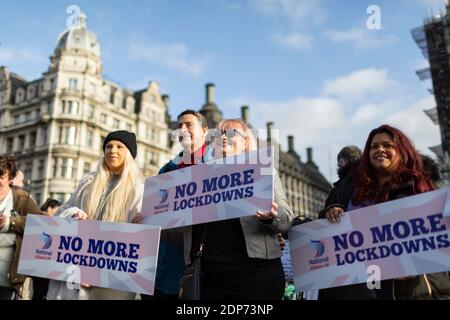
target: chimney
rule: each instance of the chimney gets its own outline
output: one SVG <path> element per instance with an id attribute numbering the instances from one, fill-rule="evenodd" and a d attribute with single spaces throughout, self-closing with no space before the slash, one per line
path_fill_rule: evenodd
<path id="1" fill-rule="evenodd" d="M 310 147 L 308 147 L 307 150 L 307 163 L 311 163 L 313 162 L 313 158 L 312 155 L 313 149 Z"/>
<path id="2" fill-rule="evenodd" d="M 267 122 L 266 126 L 267 128 L 267 143 L 270 144 L 272 139 L 271 134 L 272 128 L 273 130 L 273 124 L 275 123 L 271 122 Z"/>
<path id="3" fill-rule="evenodd" d="M 169 95 L 162 95 L 161 97 L 164 104 L 167 109 L 169 106 L 169 99 L 170 101 Z"/>
<path id="4" fill-rule="evenodd" d="M 288 152 L 291 153 L 295 153 L 294 146 L 294 136 L 290 135 L 288 137 Z"/>
<path id="5" fill-rule="evenodd" d="M 249 107 L 247 106 L 242 106 L 241 109 L 241 117 L 243 121 L 247 124 L 248 123 L 248 119 Z"/>
<path id="6" fill-rule="evenodd" d="M 215 86 L 213 83 L 209 83 L 207 84 L 206 85 L 206 104 L 213 104 L 215 99 Z"/>

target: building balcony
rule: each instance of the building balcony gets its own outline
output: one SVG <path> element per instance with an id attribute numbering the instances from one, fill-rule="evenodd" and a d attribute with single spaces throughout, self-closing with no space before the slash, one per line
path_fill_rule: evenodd
<path id="1" fill-rule="evenodd" d="M 81 97 L 81 90 L 65 88 L 66 89 L 61 89 L 60 93 L 62 97 L 63 96 L 72 96 Z"/>

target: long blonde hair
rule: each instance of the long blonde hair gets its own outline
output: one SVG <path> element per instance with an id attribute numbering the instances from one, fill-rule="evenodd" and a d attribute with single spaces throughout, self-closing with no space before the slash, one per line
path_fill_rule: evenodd
<path id="1" fill-rule="evenodd" d="M 116 222 L 128 222 L 128 215 L 130 211 L 136 190 L 136 185 L 142 181 L 142 176 L 135 160 L 133 159 L 129 150 L 127 150 L 125 157 L 123 169 L 117 184 L 107 197 L 104 209 L 104 213 L 100 216 L 96 213 L 102 193 L 106 191 L 109 181 L 113 175 L 109 170 L 102 155 L 98 165 L 94 179 L 87 190 L 88 194 L 85 206 L 89 220 L 98 220 Z"/>

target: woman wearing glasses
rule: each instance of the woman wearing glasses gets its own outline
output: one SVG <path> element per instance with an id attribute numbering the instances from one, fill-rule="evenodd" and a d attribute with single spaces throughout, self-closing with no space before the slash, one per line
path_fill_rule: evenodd
<path id="1" fill-rule="evenodd" d="M 187 241 L 188 245 L 187 251 L 192 259 L 197 252 L 202 238 L 204 245 L 202 249 L 202 273 L 200 299 L 214 300 L 233 299 L 260 299 L 281 300 L 284 293 L 285 282 L 281 259 L 281 250 L 277 234 L 288 230 L 292 223 L 294 216 L 289 206 L 279 177 L 275 173 L 274 180 L 274 200 L 271 211 L 266 213 L 259 211 L 251 216 L 192 226 L 192 241 Z M 215 156 L 219 158 L 233 156 L 256 149 L 255 142 L 247 125 L 241 119 L 222 120 L 215 133 Z"/>

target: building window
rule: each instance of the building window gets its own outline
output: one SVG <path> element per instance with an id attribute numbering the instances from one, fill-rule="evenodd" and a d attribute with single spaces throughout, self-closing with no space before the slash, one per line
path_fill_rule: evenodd
<path id="1" fill-rule="evenodd" d="M 92 120 L 94 119 L 94 107 L 92 105 L 88 105 L 87 113 L 89 118 Z"/>
<path id="2" fill-rule="evenodd" d="M 107 122 L 107 115 L 105 113 L 101 113 L 100 117 L 100 121 L 101 123 L 106 124 Z"/>
<path id="3" fill-rule="evenodd" d="M 63 113 L 66 114 L 72 114 L 74 115 L 78 114 L 78 102 L 74 101 L 63 101 Z"/>
<path id="4" fill-rule="evenodd" d="M 89 83 L 88 92 L 90 95 L 95 95 L 95 90 L 96 88 L 94 84 L 93 83 Z"/>
<path id="5" fill-rule="evenodd" d="M 28 99 L 31 99 L 35 97 L 35 90 L 34 86 L 30 86 L 28 89 Z"/>
<path id="6" fill-rule="evenodd" d="M 29 147 L 30 149 L 34 149 L 36 145 L 36 133 L 35 131 L 30 133 Z"/>
<path id="7" fill-rule="evenodd" d="M 32 169 L 33 163 L 31 162 L 26 162 L 25 164 L 24 177 L 24 181 L 26 182 L 32 178 Z"/>
<path id="8" fill-rule="evenodd" d="M 38 169 L 38 179 L 43 179 L 44 177 L 44 172 L 45 160 L 39 160 Z"/>
<path id="9" fill-rule="evenodd" d="M 62 158 L 61 165 L 61 177 L 64 178 L 69 178 L 69 179 L 73 178 L 73 175 L 75 171 L 74 164 L 74 162 L 72 158 Z"/>
<path id="10" fill-rule="evenodd" d="M 132 132 L 132 125 L 128 123 L 126 125 L 126 130 L 130 132 Z"/>
<path id="11" fill-rule="evenodd" d="M 56 78 L 52 78 L 51 80 L 50 78 L 50 87 L 51 91 L 54 91 L 56 88 Z"/>
<path id="12" fill-rule="evenodd" d="M 76 127 L 72 126 L 68 127 L 64 126 L 60 126 L 59 129 L 59 144 L 75 145 L 76 135 Z"/>
<path id="13" fill-rule="evenodd" d="M 153 152 L 151 151 L 147 151 L 146 154 L 146 163 L 148 163 L 150 165 L 156 166 L 158 164 L 158 160 L 157 155 Z"/>
<path id="14" fill-rule="evenodd" d="M 117 119 L 113 119 L 113 128 L 118 129 L 120 128 L 120 121 Z"/>
<path id="15" fill-rule="evenodd" d="M 14 124 L 19 124 L 20 122 L 20 115 L 18 114 L 17 113 L 14 117 Z"/>
<path id="16" fill-rule="evenodd" d="M 9 153 L 13 151 L 13 147 L 14 139 L 13 137 L 9 137 L 8 139 L 7 137 L 7 145 L 6 152 Z"/>
<path id="17" fill-rule="evenodd" d="M 55 178 L 57 177 L 58 162 L 58 158 L 53 158 L 52 165 L 52 177 Z"/>
<path id="18" fill-rule="evenodd" d="M 84 162 L 83 171 L 83 175 L 84 175 L 88 174 L 91 170 L 91 163 L 87 162 Z"/>
<path id="19" fill-rule="evenodd" d="M 72 90 L 77 90 L 77 79 L 69 79 L 69 89 Z"/>
<path id="20" fill-rule="evenodd" d="M 86 146 L 91 147 L 93 146 L 93 138 L 94 134 L 93 130 L 88 130 L 86 136 Z"/>
<path id="21" fill-rule="evenodd" d="M 43 145 L 46 145 L 47 143 L 47 128 L 48 130 L 47 126 L 43 126 L 41 131 L 42 135 L 42 141 Z"/>
<path id="22" fill-rule="evenodd" d="M 156 137 L 156 131 L 153 129 L 151 129 L 151 140 L 154 141 L 155 141 Z"/>
<path id="23" fill-rule="evenodd" d="M 19 138 L 19 146 L 18 150 L 21 151 L 23 150 L 25 143 L 25 135 L 20 135 Z"/>
<path id="24" fill-rule="evenodd" d="M 53 113 L 54 104 L 54 101 L 52 101 L 47 104 L 48 112 L 46 113 L 51 114 Z"/>
<path id="25" fill-rule="evenodd" d="M 17 103 L 18 103 L 22 102 L 24 95 L 22 88 L 21 90 L 20 88 L 17 92 L 16 99 Z"/>
<path id="26" fill-rule="evenodd" d="M 36 202 L 39 203 L 41 202 L 41 193 L 35 193 Z"/>

